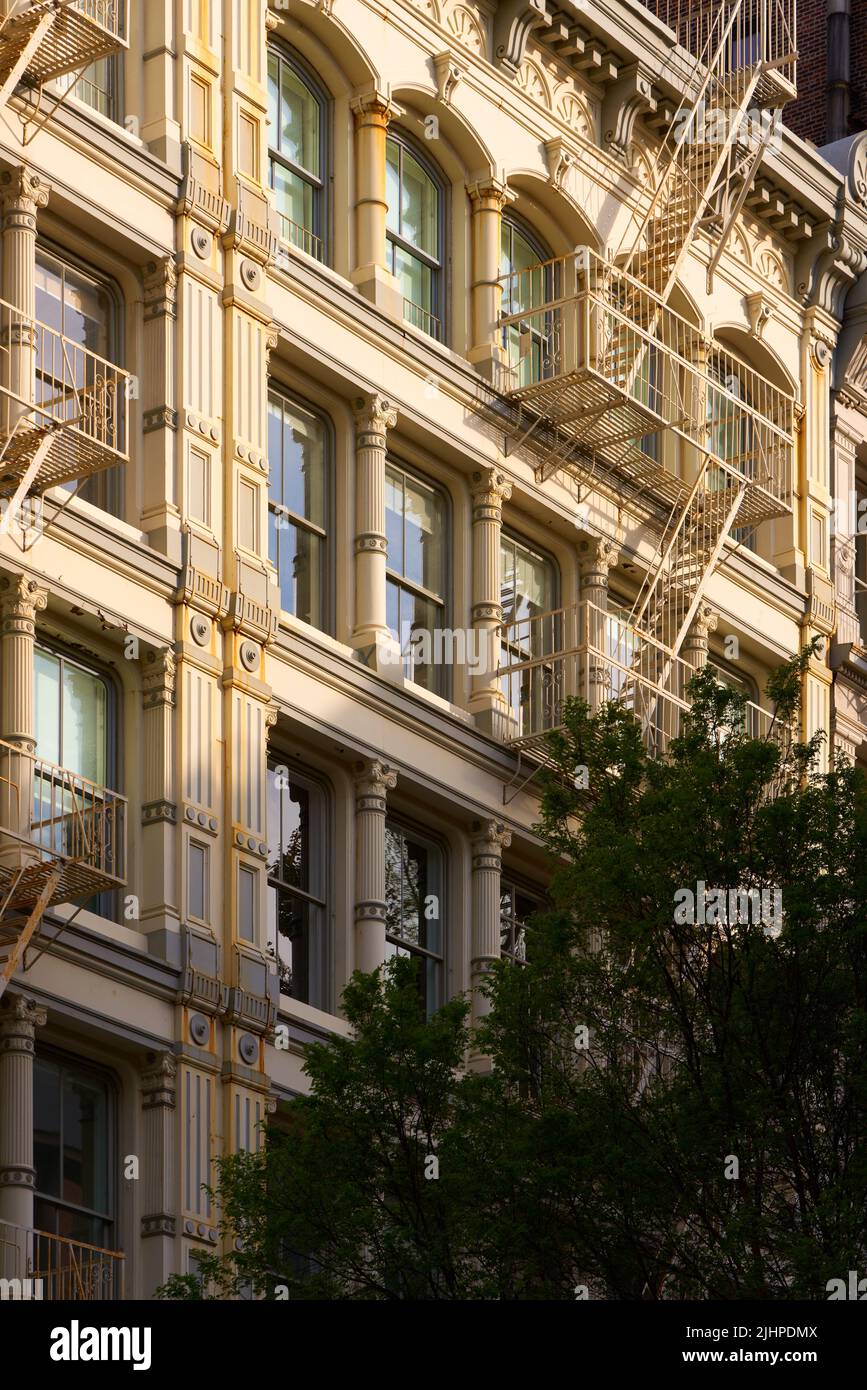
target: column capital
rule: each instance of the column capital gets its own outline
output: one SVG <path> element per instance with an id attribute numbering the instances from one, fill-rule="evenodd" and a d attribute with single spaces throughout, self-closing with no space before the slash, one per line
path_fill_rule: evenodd
<path id="1" fill-rule="evenodd" d="M 384 811 L 387 792 L 397 786 L 397 772 L 381 759 L 372 759 L 356 763 L 354 770 L 357 801 L 381 802 Z M 379 809 L 376 805 L 371 804 L 367 809 Z"/>
<path id="2" fill-rule="evenodd" d="M 617 543 L 609 538 L 592 535 L 584 533 L 578 545 L 578 557 L 582 572 L 598 572 L 607 576 L 608 571 L 619 564 L 621 552 Z"/>
<path id="3" fill-rule="evenodd" d="M 719 620 L 719 615 L 708 603 L 701 603 L 691 625 L 691 631 L 700 638 L 707 639 L 710 633 L 716 631 Z"/>
<path id="4" fill-rule="evenodd" d="M 21 1051 L 32 1052 L 36 1028 L 45 1026 L 47 1022 L 47 1011 L 28 997 L 17 994 L 11 996 L 7 993 L 0 1002 L 0 1052 Z"/>
<path id="5" fill-rule="evenodd" d="M 174 653 L 167 650 L 149 653 L 143 663 L 142 687 L 144 708 L 149 709 L 162 705 L 175 706 L 176 675 L 177 667 Z"/>
<path id="6" fill-rule="evenodd" d="M 502 821 L 491 819 L 473 821 L 472 856 L 473 868 L 499 869 L 503 849 L 510 847 L 512 836 L 511 831 Z"/>
<path id="7" fill-rule="evenodd" d="M 148 263 L 143 274 L 144 306 L 144 317 L 145 321 L 161 317 L 174 316 L 177 298 L 178 274 L 177 266 L 173 256 L 168 256 Z"/>
<path id="8" fill-rule="evenodd" d="M 23 631 L 34 636 L 36 613 L 47 608 L 48 592 L 39 586 L 38 582 L 23 574 L 0 577 L 0 615 L 2 615 L 2 632 L 7 633 Z"/>
<path id="9" fill-rule="evenodd" d="M 359 435 L 370 434 L 382 438 L 382 447 L 385 447 L 387 432 L 396 426 L 398 418 L 397 409 L 388 398 L 378 393 L 374 393 L 369 396 L 357 398 L 355 404 L 355 414 L 356 428 Z"/>
<path id="10" fill-rule="evenodd" d="M 473 501 L 473 521 L 501 521 L 501 503 L 509 500 L 512 494 L 512 485 L 504 473 L 493 467 L 473 472 L 470 482 L 470 490 Z"/>
<path id="11" fill-rule="evenodd" d="M 168 1052 L 148 1053 L 141 1072 L 142 1109 L 163 1108 L 174 1108 L 176 1101 L 176 1088 L 177 1066 L 174 1057 Z"/>
<path id="12" fill-rule="evenodd" d="M 506 181 L 491 174 L 478 174 L 466 183 L 466 191 L 472 202 L 474 211 L 485 207 L 494 211 L 502 211 L 506 205 L 516 200 L 517 194 L 507 186 Z"/>
<path id="13" fill-rule="evenodd" d="M 33 219 L 34 226 L 37 211 L 47 206 L 51 187 L 44 177 L 24 165 L 20 165 L 0 174 L 0 205 L 4 220 L 11 216 L 21 216 Z"/>
<path id="14" fill-rule="evenodd" d="M 402 117 L 405 109 L 393 101 L 387 92 L 373 86 L 355 90 L 350 99 L 350 107 L 357 121 L 366 121 L 387 126 L 390 121 Z"/>

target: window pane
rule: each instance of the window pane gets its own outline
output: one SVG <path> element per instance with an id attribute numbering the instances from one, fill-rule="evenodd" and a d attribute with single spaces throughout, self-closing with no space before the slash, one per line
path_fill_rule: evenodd
<path id="1" fill-rule="evenodd" d="M 325 488 L 327 433 L 324 421 L 293 404 L 284 403 L 282 493 L 279 500 L 294 513 L 325 528 Z"/>
<path id="2" fill-rule="evenodd" d="M 404 577 L 441 596 L 444 590 L 444 505 L 440 494 L 407 476 L 406 480 L 405 557 Z"/>
<path id="3" fill-rule="evenodd" d="M 400 233 L 400 148 L 395 140 L 388 139 L 386 149 L 386 182 L 387 226 L 388 230 Z"/>
<path id="4" fill-rule="evenodd" d="M 396 246 L 393 249 L 393 272 L 397 277 L 403 297 L 430 313 L 434 313 L 433 296 L 433 278 L 431 268 L 401 248 Z"/>
<path id="5" fill-rule="evenodd" d="M 96 676 L 64 661 L 63 698 L 63 734 L 61 760 L 63 766 L 82 776 L 102 785 L 106 785 L 107 709 L 107 692 L 104 682 Z"/>
<path id="6" fill-rule="evenodd" d="M 61 1191 L 60 1111 L 60 1095 L 61 1083 L 60 1070 L 55 1063 L 37 1058 L 34 1069 L 34 1157 L 37 1189 L 42 1193 L 59 1196 Z"/>
<path id="7" fill-rule="evenodd" d="M 314 221 L 314 187 L 297 174 L 290 171 L 277 161 L 272 161 L 271 172 L 277 210 L 304 229 L 315 232 Z"/>
<path id="8" fill-rule="evenodd" d="M 438 232 L 438 191 L 434 182 L 408 150 L 404 149 L 402 164 L 401 215 L 401 235 L 409 242 L 435 259 L 439 259 Z"/>
<path id="9" fill-rule="evenodd" d="M 61 754 L 60 745 L 60 662 L 58 656 L 38 648 L 35 653 L 35 733 L 39 757 L 56 765 L 60 765 Z"/>
<path id="10" fill-rule="evenodd" d="M 388 567 L 398 574 L 404 574 L 404 556 L 403 523 L 404 500 L 403 496 L 404 478 L 402 473 L 387 465 L 385 484 L 386 531 L 388 554 Z"/>
<path id="11" fill-rule="evenodd" d="M 276 141 L 279 137 L 278 125 L 279 121 L 280 65 L 279 56 L 271 49 L 268 53 L 268 118 L 272 141 Z"/>
<path id="12" fill-rule="evenodd" d="M 320 112 L 319 103 L 291 67 L 283 62 L 281 76 L 281 120 L 279 130 L 279 147 L 281 152 L 302 168 L 318 178 L 320 173 Z"/>
<path id="13" fill-rule="evenodd" d="M 554 570 L 551 562 L 536 554 L 513 539 L 507 537 L 502 540 L 501 551 L 502 574 L 501 579 L 501 600 L 504 612 L 504 619 L 509 622 L 551 611 L 554 605 Z"/>
<path id="14" fill-rule="evenodd" d="M 107 1099 L 104 1087 L 84 1076 L 67 1072 L 64 1077 L 63 1098 L 63 1199 L 68 1202 L 102 1212 L 108 1210 L 108 1130 Z"/>

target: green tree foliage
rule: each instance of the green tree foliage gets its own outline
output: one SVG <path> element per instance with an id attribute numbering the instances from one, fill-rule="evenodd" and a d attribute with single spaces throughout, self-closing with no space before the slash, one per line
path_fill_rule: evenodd
<path id="1" fill-rule="evenodd" d="M 809 651 L 776 674 L 768 689 L 778 713 L 769 736 L 757 740 L 745 731 L 744 700 L 705 671 L 695 678 L 685 732 L 655 760 L 646 754 L 639 720 L 615 703 L 595 715 L 575 700 L 550 744 L 555 769 L 544 789 L 540 829 L 552 857 L 551 910 L 531 923 L 526 966 L 498 962 L 487 980 L 492 1012 L 478 1039 L 469 1038 L 466 1004 L 458 999 L 425 1023 L 409 961 L 352 980 L 343 1003 L 353 1036 L 308 1049 L 309 1096 L 291 1103 L 288 1129 L 259 1155 L 224 1159 L 218 1185 L 225 1229 L 244 1249 L 204 1265 L 212 1295 L 284 1285 L 291 1298 L 450 1299 L 637 1298 L 823 1298 L 827 1281 L 867 1267 L 867 802 L 862 774 L 841 766 L 822 776 L 815 771 L 818 744 L 800 745 L 789 732 Z M 700 886 L 727 893 L 695 921 L 675 907 Z M 471 1043 L 493 1059 L 490 1071 L 468 1074 L 460 1067 Z M 732 913 L 727 894 L 766 892 L 764 917 L 746 897 Z M 165 1294 L 197 1297 L 194 1281 L 174 1280 Z M 574 768 L 588 767 L 587 788 L 575 787 Z M 424 1176 L 429 1157 L 437 1158 L 439 1177 Z"/>

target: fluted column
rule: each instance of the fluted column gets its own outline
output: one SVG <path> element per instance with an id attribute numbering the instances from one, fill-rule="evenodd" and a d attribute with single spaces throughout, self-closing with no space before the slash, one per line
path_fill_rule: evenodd
<path id="1" fill-rule="evenodd" d="M 385 829 L 387 806 L 387 792 L 396 786 L 397 774 L 385 763 L 376 759 L 356 765 L 356 847 L 355 942 L 355 968 L 369 973 L 380 966 L 386 957 L 385 848 Z"/>
<path id="2" fill-rule="evenodd" d="M 371 669 L 395 679 L 401 678 L 401 664 L 398 644 L 390 636 L 386 621 L 386 589 L 387 543 L 385 531 L 385 474 L 387 450 L 387 431 L 397 425 L 397 412 L 389 400 L 377 393 L 367 398 L 359 398 L 356 403 L 356 520 L 355 551 L 355 621 L 351 643 Z"/>
<path id="3" fill-rule="evenodd" d="M 355 180 L 356 184 L 354 268 L 350 278 L 360 293 L 398 320 L 403 318 L 403 303 L 398 281 L 386 267 L 386 224 L 387 216 L 386 175 L 386 144 L 389 121 L 404 113 L 385 93 L 374 89 L 355 94 L 350 103 L 355 120 Z"/>
<path id="4" fill-rule="evenodd" d="M 36 298 L 35 281 L 35 265 L 38 210 L 48 205 L 49 187 L 45 180 L 23 165 L 0 174 L 0 204 L 2 215 L 2 298 L 20 312 L 20 318 L 3 309 L 0 325 L 0 346 L 8 352 L 7 362 L 0 367 L 0 382 L 16 400 L 3 397 L 2 424 L 5 432 L 11 432 L 34 398 L 35 378 L 36 332 L 29 321 L 35 319 Z"/>
<path id="5" fill-rule="evenodd" d="M 142 1132 L 143 1138 L 141 1171 L 142 1191 L 141 1237 L 142 1293 L 148 1299 L 173 1270 L 177 1199 L 175 1158 L 177 1145 L 176 1104 L 176 1062 L 170 1053 L 149 1053 L 141 1075 Z"/>
<path id="6" fill-rule="evenodd" d="M 482 992 L 481 986 L 492 962 L 500 958 L 501 949 L 500 915 L 502 852 L 511 844 L 511 833 L 502 822 L 495 820 L 474 822 L 472 845 L 472 934 L 471 957 L 472 989 L 472 1018 L 475 1026 L 489 1013 L 489 1001 Z"/>
<path id="7" fill-rule="evenodd" d="M 35 1181 L 33 1142 L 33 1109 L 35 1029 L 45 1025 L 48 1014 L 31 1000 L 17 994 L 11 996 L 7 993 L 0 1002 L 0 1219 L 25 1228 L 32 1228 Z"/>
<path id="8" fill-rule="evenodd" d="M 0 827 L 29 837 L 33 796 L 33 752 L 35 747 L 34 660 L 37 612 L 47 607 L 47 592 L 32 579 L 20 575 L 0 579 L 0 737 L 20 753 L 3 747 L 0 751 Z M 29 862 L 34 857 L 28 848 L 0 834 L 0 862 L 8 866 Z"/>
<path id="9" fill-rule="evenodd" d="M 609 571 L 619 563 L 620 551 L 614 542 L 606 538 L 586 537 L 579 545 L 580 598 L 578 642 L 582 644 L 586 641 L 589 649 L 584 665 L 579 693 L 594 712 L 610 697 L 610 686 L 605 658 L 606 648 L 606 616 L 608 609 Z"/>
<path id="10" fill-rule="evenodd" d="M 502 621 L 500 548 L 502 521 L 502 504 L 511 497 L 511 486 L 504 474 L 493 467 L 473 473 L 471 481 L 473 557 L 473 598 L 472 615 L 478 671 L 473 677 L 470 709 L 485 732 L 503 735 L 502 722 L 507 714 L 507 703 L 496 677 L 500 647 L 500 629 Z"/>
<path id="11" fill-rule="evenodd" d="M 701 603 L 682 645 L 681 654 L 684 663 L 691 668 L 693 672 L 697 672 L 707 664 L 709 652 L 709 634 L 717 629 L 719 616 L 707 603 Z"/>
<path id="12" fill-rule="evenodd" d="M 176 663 L 172 651 L 150 653 L 143 663 L 142 688 L 143 762 L 141 853 L 142 857 L 140 929 L 148 933 L 177 929 L 179 922 L 177 882 L 177 795 L 175 761 L 176 707 Z"/>
<path id="13" fill-rule="evenodd" d="M 505 363 L 506 357 L 498 328 L 502 293 L 500 278 L 502 213 L 504 206 L 516 196 L 502 183 L 492 178 L 474 181 L 466 186 L 471 202 L 471 244 L 472 266 L 471 301 L 472 344 L 467 357 L 489 381 L 496 380 L 498 367 Z"/>

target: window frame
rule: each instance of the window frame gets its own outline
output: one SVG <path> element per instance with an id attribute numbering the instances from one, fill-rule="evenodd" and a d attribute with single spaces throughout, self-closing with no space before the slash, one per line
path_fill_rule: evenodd
<path id="1" fill-rule="evenodd" d="M 96 678 L 103 684 L 107 693 L 106 728 L 106 781 L 103 785 L 106 790 L 122 795 L 120 768 L 120 750 L 118 734 L 120 726 L 120 693 L 114 676 L 97 660 L 84 660 L 61 642 L 45 638 L 37 632 L 35 646 L 35 651 L 43 650 L 61 661 L 61 691 L 63 664 L 68 663 Z M 62 706 L 61 702 L 59 732 L 59 755 L 63 758 L 62 737 Z M 56 765 L 84 778 L 85 774 L 76 773 L 62 761 Z M 37 760 L 41 756 L 37 742 L 36 751 Z M 34 670 L 34 694 L 35 690 L 35 674 Z"/>
<path id="2" fill-rule="evenodd" d="M 399 199 L 403 188 L 403 157 L 406 152 L 415 160 L 434 185 L 437 195 L 437 211 L 436 222 L 439 259 L 416 247 L 398 232 L 394 232 L 386 224 L 386 241 L 389 254 L 389 269 L 396 278 L 396 272 L 390 268 L 394 258 L 390 248 L 395 247 L 419 261 L 431 271 L 431 301 L 429 309 L 403 296 L 403 321 L 437 342 L 447 343 L 447 314 L 446 273 L 448 262 L 448 247 L 447 242 L 449 189 L 446 179 L 436 164 L 409 133 L 402 129 L 389 127 L 386 141 L 396 144 L 400 152 L 399 183 Z M 407 304 L 417 309 L 424 318 L 432 321 L 433 332 L 407 314 Z"/>
<path id="3" fill-rule="evenodd" d="M 499 911 L 501 944 L 499 957 L 524 966 L 529 962 L 527 955 L 522 959 L 516 956 L 513 951 L 506 950 L 502 944 L 502 932 L 504 920 L 515 923 L 521 920 L 513 915 L 505 918 L 502 909 L 502 900 L 506 886 L 511 890 L 513 904 L 515 894 L 520 893 L 538 902 L 533 912 L 544 910 L 548 901 L 544 892 L 536 885 L 532 885 L 520 875 L 511 873 L 507 868 L 502 868 L 500 876 L 500 907 Z M 512 934 L 514 942 L 514 930 Z"/>
<path id="4" fill-rule="evenodd" d="M 99 1248 L 111 1251 L 122 1250 L 120 1202 L 120 1187 L 117 1177 L 117 1161 L 120 1150 L 119 1137 L 121 1088 L 115 1073 L 97 1064 L 55 1047 L 37 1045 L 34 1057 L 34 1085 L 33 1138 L 35 1147 L 36 1112 L 35 1103 L 35 1066 L 42 1062 L 49 1062 L 59 1066 L 62 1072 L 78 1072 L 104 1085 L 107 1102 L 106 1184 L 109 1211 L 104 1213 L 73 1203 L 40 1190 L 38 1186 L 38 1168 L 34 1179 L 34 1205 L 38 1201 L 100 1221 L 111 1228 L 112 1243 Z M 63 1089 L 61 1084 L 60 1098 L 61 1102 L 59 1122 L 60 1135 L 61 1181 L 63 1173 Z M 73 1242 L 87 1244 L 92 1242 Z"/>
<path id="5" fill-rule="evenodd" d="M 281 222 L 280 240 L 325 265 L 330 264 L 331 237 L 330 232 L 331 198 L 330 191 L 332 156 L 331 125 L 332 98 L 314 71 L 294 49 L 279 40 L 270 39 L 267 44 L 266 64 L 272 53 L 293 72 L 315 101 L 319 109 L 319 172 L 318 177 L 296 163 L 272 143 L 272 131 L 268 131 L 268 186 L 274 197 L 274 205 Z M 275 161 L 296 177 L 313 187 L 313 230 L 304 228 L 279 209 L 273 178 L 273 170 Z M 302 245 L 283 234 L 283 219 L 302 232 Z M 278 110 L 277 131 L 273 132 L 279 139 L 281 126 L 280 119 L 281 87 L 278 74 Z M 303 243 L 306 237 L 312 240 L 312 250 Z"/>
<path id="6" fill-rule="evenodd" d="M 552 593 L 552 606 L 546 612 L 557 613 L 561 606 L 562 574 L 555 556 L 543 548 L 532 543 L 511 527 L 505 525 L 501 527 L 498 551 L 500 566 L 499 598 L 503 627 L 509 621 L 532 621 L 525 619 L 507 619 L 503 595 L 504 577 L 502 567 L 503 542 L 511 543 L 523 549 L 550 566 L 553 578 Z M 537 674 L 545 670 L 541 664 L 518 674 L 520 683 L 518 687 L 519 700 L 516 707 L 511 698 L 512 684 L 515 680 L 515 675 L 500 678 L 500 688 L 506 701 L 508 712 L 523 729 L 523 711 L 527 701 L 524 697 L 525 681 L 539 679 Z M 530 647 L 524 647 L 515 642 L 506 643 L 505 634 L 501 633 L 499 661 L 502 665 L 503 652 L 508 654 L 510 665 L 550 654 L 543 651 L 536 654 Z M 552 625 L 552 660 L 557 650 L 562 648 L 562 620 L 558 618 Z M 508 688 L 504 688 L 504 682 L 508 682 Z"/>
<path id="7" fill-rule="evenodd" d="M 395 946 L 395 956 L 402 949 L 413 958 L 419 957 L 439 964 L 439 997 L 432 1007 L 428 1007 L 428 1018 L 447 1002 L 449 957 L 448 912 L 449 856 L 447 841 L 422 827 L 411 818 L 400 813 L 387 811 L 384 830 L 398 831 L 404 838 L 410 840 L 429 852 L 433 851 L 439 858 L 437 893 L 440 909 L 440 927 L 441 951 L 439 955 L 422 946 L 410 943 L 389 933 L 386 906 L 385 933 L 386 946 Z M 423 978 L 420 970 L 418 977 L 419 989 L 421 993 Z"/>
<path id="8" fill-rule="evenodd" d="M 315 854 L 318 865 L 317 881 L 321 886 L 323 896 L 288 884 L 271 873 L 270 866 L 266 861 L 265 887 L 268 898 L 265 905 L 266 933 L 266 948 L 270 953 L 270 895 L 272 888 L 277 895 L 278 912 L 275 918 L 274 949 L 273 958 L 277 967 L 279 999 L 303 1004 L 327 1013 L 333 1012 L 335 952 L 334 931 L 334 871 L 331 848 L 334 843 L 333 824 L 334 793 L 330 782 L 314 770 L 303 767 L 282 754 L 281 750 L 272 748 L 268 753 L 267 767 L 268 773 L 278 766 L 287 768 L 290 783 L 296 784 L 309 795 L 318 798 L 315 829 L 312 814 L 310 836 L 311 856 Z M 283 990 L 280 969 L 279 936 L 277 924 L 281 892 L 313 908 L 321 914 L 322 938 L 319 968 L 319 1003 L 301 999 Z M 289 789 L 279 789 L 280 797 L 289 796 Z M 271 827 L 267 824 L 267 837 L 270 842 Z M 270 810 L 270 785 L 268 803 Z"/>
<path id="9" fill-rule="evenodd" d="M 513 239 L 515 232 L 525 241 L 537 257 L 537 264 L 546 265 L 554 260 L 554 255 L 544 240 L 524 217 L 511 209 L 502 213 L 499 254 L 499 267 L 501 276 L 514 273 L 514 254 L 510 256 L 511 271 L 505 272 L 502 267 L 502 233 L 504 228 L 509 228 L 512 240 L 509 251 L 513 251 Z M 531 371 L 522 381 L 522 361 L 512 370 L 518 374 L 518 385 L 526 385 L 533 381 L 545 379 L 549 374 L 546 368 L 545 342 L 551 333 L 554 320 L 553 313 L 545 314 L 545 334 L 534 328 L 529 330 L 534 350 L 526 359 Z M 553 299 L 553 271 L 550 266 L 543 272 L 542 283 L 543 303 Z M 515 325 L 503 327 L 501 331 L 502 346 L 510 361 L 509 334 L 515 332 Z M 506 314 L 517 312 L 511 305 L 504 302 L 501 306 L 501 313 Z M 538 349 L 538 373 L 533 371 L 535 349 Z M 531 305 L 526 308 L 529 315 L 537 314 L 540 310 Z"/>
<path id="10" fill-rule="evenodd" d="M 269 378 L 267 386 L 268 406 L 272 394 L 279 395 L 285 405 L 293 405 L 317 419 L 324 426 L 327 452 L 324 485 L 324 515 L 327 523 L 324 529 L 316 523 L 301 517 L 282 503 L 272 505 L 271 476 L 271 459 L 268 459 L 267 507 L 268 513 L 268 546 L 269 562 L 274 564 L 270 554 L 271 515 L 281 509 L 291 525 L 318 536 L 323 541 L 322 573 L 320 577 L 322 588 L 322 626 L 312 623 L 282 607 L 281 592 L 281 611 L 328 636 L 334 636 L 336 603 L 335 599 L 334 548 L 332 541 L 335 535 L 336 517 L 336 430 L 331 416 L 301 396 L 286 389 L 277 378 Z M 279 590 L 279 565 L 274 565 L 277 572 Z"/>
<path id="11" fill-rule="evenodd" d="M 397 573 L 390 564 L 391 556 L 386 555 L 386 592 L 389 580 L 402 591 L 442 608 L 442 631 L 451 630 L 453 571 L 452 542 L 453 523 L 450 492 L 445 486 L 406 464 L 401 457 L 388 453 L 386 460 L 386 471 L 392 468 L 440 497 L 443 504 L 443 519 L 442 544 L 444 548 L 442 564 L 444 591 L 442 596 Z M 445 699 L 450 699 L 452 692 L 451 666 L 443 661 L 438 667 L 434 664 L 436 683 L 431 692 Z M 404 484 L 404 506 L 402 517 L 404 555 L 406 551 L 406 529 L 405 488 Z M 422 686 L 403 670 L 405 679 L 427 690 L 428 686 Z M 396 638 L 400 646 L 400 632 Z"/>

